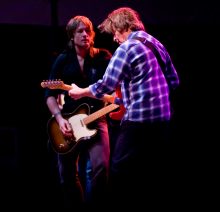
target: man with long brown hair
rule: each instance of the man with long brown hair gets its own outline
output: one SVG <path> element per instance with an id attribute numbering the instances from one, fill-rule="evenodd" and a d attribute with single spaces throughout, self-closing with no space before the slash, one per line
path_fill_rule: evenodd
<path id="1" fill-rule="evenodd" d="M 110 148 L 107 122 L 104 115 L 93 122 L 88 126 L 97 130 L 97 134 L 93 136 L 86 135 L 77 143 L 81 143 L 80 147 L 74 149 L 74 151 L 70 151 L 65 154 L 57 153 L 57 159 L 59 178 L 64 194 L 64 204 L 65 208 L 74 210 L 83 205 L 100 203 L 105 200 L 107 181 L 109 169 L 109 160 Z M 49 80 L 53 80 L 60 79 L 66 85 L 70 85 L 74 83 L 82 87 L 86 87 L 91 84 L 102 78 L 104 72 L 111 57 L 111 53 L 105 49 L 98 49 L 93 47 L 95 34 L 92 23 L 86 16 L 75 16 L 69 20 L 66 27 L 66 31 L 68 36 L 68 44 L 66 49 L 58 56 L 53 64 L 51 72 L 49 76 Z M 79 100 L 75 100 L 68 95 L 68 92 L 60 89 L 47 89 L 45 96 L 47 105 L 60 130 L 65 138 L 71 138 L 74 133 L 79 133 L 80 128 L 74 131 L 69 121 L 63 114 L 70 114 L 83 105 L 88 105 L 90 114 L 104 107 L 105 105 L 104 101 L 97 99 L 85 97 Z M 64 94 L 64 104 L 60 108 L 57 99 L 60 94 Z"/>

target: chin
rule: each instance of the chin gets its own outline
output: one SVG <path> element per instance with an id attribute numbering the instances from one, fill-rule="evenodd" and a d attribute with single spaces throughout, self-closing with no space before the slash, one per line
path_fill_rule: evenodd
<path id="1" fill-rule="evenodd" d="M 90 48 L 90 44 L 89 43 L 87 44 L 82 45 L 82 47 L 86 49 Z"/>

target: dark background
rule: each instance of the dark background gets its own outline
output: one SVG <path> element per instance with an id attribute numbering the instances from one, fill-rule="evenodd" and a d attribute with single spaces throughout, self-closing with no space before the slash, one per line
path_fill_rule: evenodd
<path id="1" fill-rule="evenodd" d="M 211 176 L 214 159 L 210 161 L 210 156 L 216 156 L 209 151 L 215 150 L 214 146 L 218 139 L 210 129 L 215 129 L 214 120 L 218 122 L 217 102 L 218 98 L 218 52 L 220 15 L 215 1 L 201 2 L 196 0 L 192 1 L 170 1 L 157 0 L 151 1 L 143 0 L 129 1 L 109 0 L 105 1 L 101 0 L 72 1 L 68 0 L 24 0 L 20 1 L 12 0 L 2 0 L 0 4 L 0 48 L 1 80 L 0 87 L 1 93 L 0 154 L 0 167 L 1 173 L 0 190 L 3 197 L 0 201 L 2 205 L 10 208 L 16 206 L 22 209 L 32 208 L 44 206 L 48 208 L 59 205 L 59 193 L 56 186 L 56 178 L 51 167 L 51 157 L 53 153 L 48 148 L 46 126 L 50 115 L 44 101 L 44 90 L 40 86 L 41 81 L 47 79 L 53 60 L 66 44 L 65 25 L 71 17 L 79 14 L 88 16 L 93 22 L 96 27 L 106 16 L 113 9 L 123 6 L 130 6 L 137 10 L 140 14 L 148 32 L 160 40 L 167 48 L 179 73 L 181 85 L 175 100 L 174 133 L 174 140 L 178 147 L 182 160 L 184 182 L 189 185 L 188 194 L 196 194 L 204 191 L 206 187 L 211 187 L 211 182 L 204 176 Z M 96 31 L 96 47 L 105 47 L 113 52 L 115 47 L 110 37 L 101 35 Z"/>

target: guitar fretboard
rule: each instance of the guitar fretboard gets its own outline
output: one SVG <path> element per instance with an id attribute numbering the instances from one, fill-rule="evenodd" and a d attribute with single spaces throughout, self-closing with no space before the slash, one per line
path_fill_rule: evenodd
<path id="1" fill-rule="evenodd" d="M 94 121 L 104 115 L 114 110 L 120 106 L 116 104 L 111 104 L 93 113 L 87 117 L 83 119 L 84 124 L 86 125 Z"/>

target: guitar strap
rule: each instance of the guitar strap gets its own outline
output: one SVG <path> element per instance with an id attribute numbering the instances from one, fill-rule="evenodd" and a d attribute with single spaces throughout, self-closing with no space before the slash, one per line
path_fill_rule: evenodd
<path id="1" fill-rule="evenodd" d="M 157 59 L 158 62 L 164 74 L 165 68 L 165 64 L 162 60 L 160 55 L 156 48 L 154 47 L 152 43 L 147 40 L 146 38 L 139 37 L 135 37 L 132 39 L 136 39 L 140 41 L 149 48 L 150 48 L 153 53 Z"/>
<path id="2" fill-rule="evenodd" d="M 169 80 L 167 80 L 165 72 L 165 69 L 166 65 L 163 60 L 162 60 L 160 55 L 158 51 L 153 45 L 153 44 L 146 39 L 147 38 L 137 37 L 132 38 L 140 41 L 146 46 L 151 49 L 151 50 L 157 59 L 158 62 L 161 68 L 167 82 L 169 89 L 170 93 L 169 97 L 170 99 L 171 105 L 173 108 L 173 104 L 174 100 L 173 100 L 177 94 L 176 95 L 176 91 L 172 90 L 170 87 Z M 171 108 L 172 111 L 175 109 Z"/>

